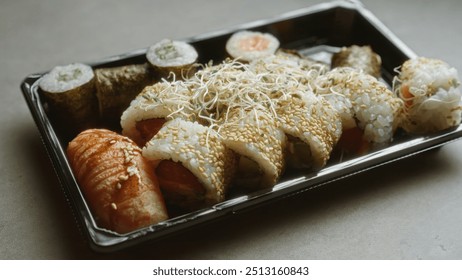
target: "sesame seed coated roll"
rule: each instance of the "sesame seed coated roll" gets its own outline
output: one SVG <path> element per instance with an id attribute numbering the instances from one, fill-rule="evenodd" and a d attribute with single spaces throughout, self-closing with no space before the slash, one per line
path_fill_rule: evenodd
<path id="1" fill-rule="evenodd" d="M 160 222 L 168 218 L 166 207 L 151 165 L 142 157 L 140 149 L 129 139 L 114 132 L 104 129 L 90 129 L 82 132 L 69 143 L 67 150 L 68 158 L 76 179 L 96 221 L 99 226 L 121 233 L 125 233 Z"/>
<path id="2" fill-rule="evenodd" d="M 312 167 L 317 169 L 322 167 L 326 164 L 335 145 L 340 137 L 342 129 L 341 119 L 336 112 L 325 99 L 309 91 L 294 91 L 291 95 L 282 97 L 276 101 L 277 106 L 276 110 L 278 117 L 278 123 L 281 128 L 289 137 L 289 151 L 288 155 L 289 161 L 292 167 Z M 304 148 L 302 144 L 306 144 Z"/>
<path id="3" fill-rule="evenodd" d="M 156 173 L 159 179 L 160 186 L 165 196 L 167 203 L 183 209 L 193 210 L 212 205 L 223 201 L 235 169 L 235 157 L 233 152 L 226 147 L 213 130 L 200 124 L 179 119 L 175 119 L 166 123 L 159 131 L 146 145 L 143 149 L 143 155 L 157 166 Z"/>
<path id="4" fill-rule="evenodd" d="M 341 67 L 349 67 L 357 69 L 362 71 L 367 74 L 371 75 L 377 78 L 381 77 L 381 58 L 378 54 L 374 52 L 370 46 L 361 46 L 353 45 L 349 47 L 344 47 L 337 53 L 332 56 L 331 64 L 332 68 Z"/>
<path id="5" fill-rule="evenodd" d="M 316 93 L 320 94 L 328 100 L 331 105 L 335 108 L 342 119 L 343 127 L 343 133 L 342 137 L 352 131 L 360 130 L 360 138 L 353 141 L 365 141 L 373 145 L 379 145 L 386 144 L 390 142 L 399 123 L 402 111 L 403 102 L 398 98 L 385 85 L 372 76 L 355 69 L 347 67 L 338 67 L 319 77 L 316 82 Z"/>
<path id="6" fill-rule="evenodd" d="M 141 147 L 154 136 L 166 121 L 179 117 L 188 120 L 194 120 L 194 114 L 190 108 L 190 98 L 191 94 L 187 87 L 180 81 L 172 82 L 161 81 L 151 86 L 145 87 L 141 93 L 131 102 L 129 107 L 122 113 L 121 120 L 122 134 L 134 140 Z"/>
<path id="7" fill-rule="evenodd" d="M 257 189 L 259 188 L 270 187 L 276 184 L 284 168 L 284 155 L 286 144 L 286 139 L 285 135 L 277 126 L 273 116 L 263 111 L 255 109 L 251 110 L 247 110 L 243 108 L 233 108 L 228 114 L 224 116 L 218 130 L 226 146 L 234 151 L 240 156 L 235 185 L 237 186 Z"/>

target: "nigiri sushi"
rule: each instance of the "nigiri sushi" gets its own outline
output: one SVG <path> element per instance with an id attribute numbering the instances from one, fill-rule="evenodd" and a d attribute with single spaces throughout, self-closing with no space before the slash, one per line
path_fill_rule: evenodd
<path id="1" fill-rule="evenodd" d="M 74 175 L 88 204 L 98 226 L 120 233 L 127 233 L 168 219 L 168 213 L 156 178 L 153 171 L 153 166 L 141 155 L 141 151 L 131 139 L 105 129 L 88 129 L 77 135 L 69 144 L 67 148 L 67 155 Z"/>

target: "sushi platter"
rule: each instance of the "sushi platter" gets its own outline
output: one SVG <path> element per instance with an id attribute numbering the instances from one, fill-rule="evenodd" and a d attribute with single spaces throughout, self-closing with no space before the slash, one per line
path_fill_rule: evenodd
<path id="1" fill-rule="evenodd" d="M 460 95 L 457 71 L 439 60 L 420 58 L 398 38 L 371 12 L 357 1 L 332 1 L 224 30 L 174 41 L 164 40 L 152 46 L 85 64 L 78 63 L 27 76 L 20 86 L 78 226 L 91 248 L 99 252 L 112 252 L 169 236 L 175 233 L 234 215 L 253 207 L 308 191 L 365 171 L 445 145 L 462 137 Z M 416 77 L 429 69 L 440 74 L 436 79 L 443 85 L 429 94 Z M 360 70 L 349 65 L 365 61 L 356 54 L 370 58 L 371 63 Z M 116 176 L 101 177 L 110 170 Z M 185 54 L 179 63 L 177 58 L 181 52 Z M 290 127 L 297 122 L 304 127 Z M 117 163 L 104 166 L 109 160 Z M 84 80 L 75 82 L 77 76 Z"/>

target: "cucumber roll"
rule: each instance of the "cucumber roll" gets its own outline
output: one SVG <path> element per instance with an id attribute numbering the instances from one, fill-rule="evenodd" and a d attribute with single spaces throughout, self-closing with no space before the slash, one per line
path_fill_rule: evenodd
<path id="1" fill-rule="evenodd" d="M 197 62 L 198 54 L 195 48 L 191 44 L 181 41 L 177 41 L 168 39 L 164 39 L 148 48 L 146 55 L 148 61 L 162 78 L 167 78 L 171 80 L 176 80 L 190 77 L 195 71 L 194 64 Z"/>
<path id="2" fill-rule="evenodd" d="M 43 76 L 39 82 L 39 86 L 49 106 L 52 113 L 59 122 L 63 122 L 67 128 L 66 129 L 79 131 L 84 128 L 88 128 L 92 124 L 96 122 L 97 116 L 97 101 L 95 93 L 95 76 L 92 68 L 87 65 L 79 63 L 75 63 L 63 66 L 56 66 L 48 73 Z"/>

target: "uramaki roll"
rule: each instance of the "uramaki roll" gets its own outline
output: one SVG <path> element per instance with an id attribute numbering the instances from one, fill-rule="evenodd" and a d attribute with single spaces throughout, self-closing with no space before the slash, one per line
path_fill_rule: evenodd
<path id="1" fill-rule="evenodd" d="M 120 233 L 125 233 L 160 222 L 168 218 L 167 211 L 152 167 L 142 155 L 140 150 L 133 141 L 114 132 L 104 129 L 90 129 L 82 132 L 68 144 L 67 155 L 75 177 L 98 225 L 104 228 Z"/>
<path id="2" fill-rule="evenodd" d="M 159 131 L 146 145 L 143 149 L 143 155 L 156 166 L 156 173 L 167 203 L 168 204 L 184 210 L 194 210 L 209 206 L 223 201 L 226 194 L 235 170 L 235 157 L 233 152 L 225 146 L 214 130 L 194 122 L 186 121 L 178 118 L 166 123 Z"/>
<path id="3" fill-rule="evenodd" d="M 342 134 L 342 138 L 339 143 L 345 151 L 356 153 L 364 153 L 372 146 L 380 146 L 384 144 L 388 144 L 392 139 L 395 131 L 399 124 L 402 112 L 403 102 L 393 94 L 393 92 L 384 84 L 371 75 L 366 74 L 359 70 L 348 67 L 338 67 L 319 77 L 316 82 L 316 93 L 321 95 L 328 100 L 331 105 L 335 108 L 342 119 L 343 130 Z"/>
<path id="4" fill-rule="evenodd" d="M 122 113 L 121 120 L 122 134 L 132 139 L 141 147 L 156 134 L 166 121 L 176 118 L 182 118 L 188 120 L 194 120 L 194 114 L 190 107 L 190 102 L 191 94 L 188 88 L 180 81 L 172 82 L 162 81 L 150 86 L 145 87 L 141 93 L 131 102 L 129 107 Z"/>
<path id="5" fill-rule="evenodd" d="M 325 99 L 309 91 L 295 91 L 291 94 L 280 98 L 276 100 L 276 110 L 278 117 L 278 124 L 288 137 L 288 162 L 291 167 L 302 168 L 313 168 L 318 169 L 326 165 L 333 149 L 341 135 L 342 129 L 341 119 L 336 112 Z"/>
<path id="6" fill-rule="evenodd" d="M 331 68 L 342 67 L 349 67 L 357 69 L 362 71 L 367 74 L 371 75 L 377 78 L 381 77 L 381 56 L 374 52 L 370 46 L 361 46 L 353 45 L 349 47 L 344 47 L 337 53 L 332 56 L 331 63 Z"/>
<path id="7" fill-rule="evenodd" d="M 222 138 L 225 145 L 239 155 L 239 160 L 237 174 L 235 181 L 235 186 L 255 189 L 259 189 L 275 185 L 279 179 L 284 169 L 285 165 L 284 158 L 285 158 L 286 138 L 284 133 L 279 129 L 273 116 L 264 111 L 256 109 L 247 109 L 238 107 L 230 110 L 228 114 L 224 115 L 218 130 Z"/>
<path id="8" fill-rule="evenodd" d="M 393 85 L 394 91 L 404 102 L 404 117 L 401 125 L 405 131 L 409 133 L 418 134 L 435 132 L 459 125 L 461 122 L 461 98 L 462 94 L 459 88 L 460 82 L 457 70 L 449 65 L 445 62 L 438 59 L 419 57 L 405 61 L 399 70 L 399 75 L 395 77 Z"/>

